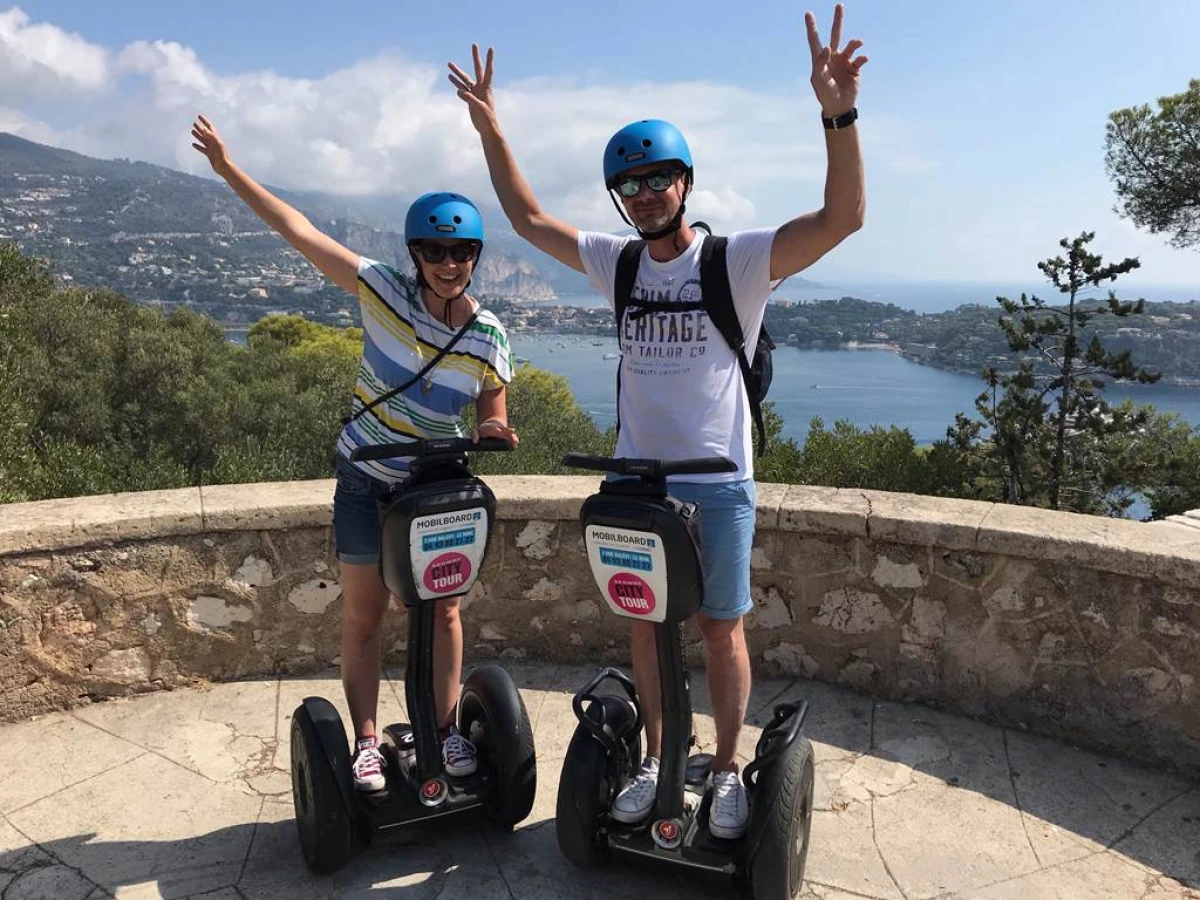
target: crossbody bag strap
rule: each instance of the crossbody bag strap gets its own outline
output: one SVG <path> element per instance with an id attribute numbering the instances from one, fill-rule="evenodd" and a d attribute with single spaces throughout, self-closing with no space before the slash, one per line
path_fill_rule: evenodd
<path id="1" fill-rule="evenodd" d="M 438 351 L 435 355 L 421 370 L 400 386 L 391 390 L 365 405 L 351 416 L 343 419 L 343 424 L 348 424 L 376 406 L 403 392 L 426 376 L 452 349 L 472 326 L 480 315 L 481 309 L 477 308 L 468 320 L 455 334 L 447 344 Z"/>

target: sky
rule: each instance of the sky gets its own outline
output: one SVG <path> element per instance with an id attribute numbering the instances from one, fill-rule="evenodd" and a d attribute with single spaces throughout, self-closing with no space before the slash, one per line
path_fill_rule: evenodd
<path id="1" fill-rule="evenodd" d="M 521 167 L 546 210 L 580 227 L 616 231 L 622 227 L 601 182 L 601 156 L 609 135 L 634 118 L 666 118 L 685 131 L 696 163 L 696 189 L 688 209 L 721 232 L 780 223 L 821 205 L 826 158 L 802 16 L 811 8 L 826 39 L 834 4 L 807 6 L 769 0 L 738 4 L 700 0 L 672 6 L 627 2 L 457 0 L 448 4 L 290 1 L 286 6 L 244 0 L 181 4 L 150 0 L 31 0 L 6 8 L 0 0 L 0 130 L 95 156 L 142 159 L 201 175 L 210 173 L 187 134 L 194 114 L 204 112 L 222 133 L 234 159 L 260 181 L 293 189 L 396 197 L 398 231 L 408 200 L 427 189 L 456 189 L 494 209 L 495 202 L 476 134 L 445 76 L 447 60 L 469 64 L 471 41 L 495 46 L 498 117 Z M 949 0 L 861 0 L 847 3 L 844 35 L 864 40 L 859 126 L 867 170 L 867 224 L 805 274 L 821 281 L 1039 281 L 1035 263 L 1058 252 L 1058 239 L 1095 230 L 1094 248 L 1110 259 L 1138 256 L 1143 266 L 1131 284 L 1183 284 L 1200 294 L 1200 251 L 1171 249 L 1167 236 L 1140 231 L 1113 211 L 1115 196 L 1104 170 L 1104 128 L 1109 112 L 1183 91 L 1199 73 L 1200 4 L 1193 0 L 1059 0 L 962 3 Z"/>

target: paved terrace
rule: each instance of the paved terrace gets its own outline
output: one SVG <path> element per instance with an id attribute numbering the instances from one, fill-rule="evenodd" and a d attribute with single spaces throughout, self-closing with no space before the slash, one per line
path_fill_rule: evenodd
<path id="1" fill-rule="evenodd" d="M 288 751 L 289 716 L 303 696 L 317 692 L 343 705 L 336 670 L 315 677 L 237 681 L 105 702 L 0 728 L 0 889 L 4 900 L 94 900 L 101 897 L 312 900 L 337 897 L 472 900 L 641 897 L 716 898 L 735 894 L 615 866 L 590 876 L 572 869 L 556 850 L 553 817 L 559 767 L 574 724 L 569 697 L 595 667 L 510 664 L 533 720 L 539 760 L 539 791 L 533 814 L 511 837 L 479 827 L 402 842 L 381 839 L 333 877 L 313 878 L 303 866 L 292 819 Z M 755 723 L 779 700 L 802 697 L 812 702 L 807 731 L 817 750 L 817 797 L 804 900 L 975 898 L 982 900 L 1176 900 L 1200 898 L 1200 786 L 1178 777 L 920 706 L 879 701 L 820 682 L 788 678 L 758 680 L 750 705 Z M 382 691 L 382 721 L 404 720 L 402 673 L 390 670 Z M 693 675 L 699 737 L 709 747 L 713 733 L 702 678 Z M 752 753 L 757 728 L 744 735 L 743 753 Z"/>

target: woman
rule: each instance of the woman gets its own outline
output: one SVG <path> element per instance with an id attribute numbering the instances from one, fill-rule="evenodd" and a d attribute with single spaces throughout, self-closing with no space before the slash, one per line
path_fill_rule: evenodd
<path id="1" fill-rule="evenodd" d="M 507 337 L 497 318 L 465 294 L 483 245 L 484 231 L 478 208 L 461 194 L 433 193 L 417 198 L 406 215 L 405 238 L 416 269 L 415 280 L 385 264 L 355 254 L 315 228 L 307 218 L 258 184 L 230 160 L 222 140 L 208 119 L 200 116 L 191 129 L 195 147 L 248 206 L 332 281 L 359 299 L 364 329 L 364 350 L 353 400 L 353 413 L 337 441 L 337 485 L 334 498 L 334 525 L 344 604 L 341 640 L 342 679 L 356 738 L 354 781 L 357 789 L 371 791 L 385 788 L 375 722 L 379 688 L 382 620 L 390 597 L 378 570 L 380 533 L 375 500 L 407 476 L 406 459 L 350 463 L 349 455 L 355 447 L 420 437 L 454 436 L 461 433 L 461 414 L 467 403 L 474 401 L 479 424 L 471 438 L 498 437 L 517 445 L 517 435 L 507 424 L 505 388 L 512 375 Z M 463 776 L 476 771 L 476 749 L 453 727 L 462 665 L 463 642 L 458 598 L 437 601 L 434 650 L 435 701 L 441 729 L 443 764 L 448 775 Z M 426 367 L 453 341 L 453 347 L 431 369 Z M 385 396 L 408 383 L 403 392 Z"/>

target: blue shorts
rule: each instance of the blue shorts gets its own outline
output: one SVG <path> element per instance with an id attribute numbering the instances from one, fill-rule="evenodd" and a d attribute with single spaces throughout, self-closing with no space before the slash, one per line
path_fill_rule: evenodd
<path id="1" fill-rule="evenodd" d="M 756 518 L 756 488 L 753 478 L 737 482 L 710 483 L 670 481 L 668 488 L 670 494 L 680 500 L 699 504 L 700 510 L 701 550 L 705 587 L 705 598 L 700 612 L 714 619 L 736 619 L 749 613 L 753 607 L 750 591 L 750 565 Z"/>
<path id="2" fill-rule="evenodd" d="M 336 465 L 337 483 L 334 496 L 334 513 L 333 518 L 337 560 L 352 564 L 378 564 L 380 557 L 381 530 L 377 501 L 391 490 L 393 486 L 369 476 L 339 455 Z"/>
<path id="3" fill-rule="evenodd" d="M 698 504 L 700 509 L 701 555 L 704 573 L 705 597 L 700 612 L 714 619 L 737 619 L 749 613 L 753 607 L 750 590 L 750 566 L 756 519 L 756 483 L 752 478 L 737 482 L 712 483 L 669 481 L 668 493 L 681 501 Z M 621 476 L 609 475 L 610 480 L 623 480 Z"/>

